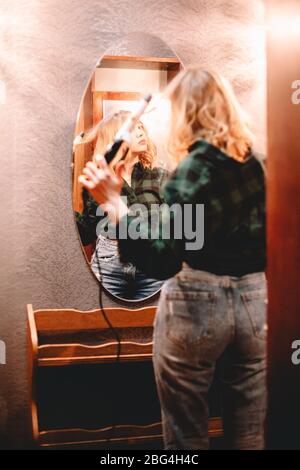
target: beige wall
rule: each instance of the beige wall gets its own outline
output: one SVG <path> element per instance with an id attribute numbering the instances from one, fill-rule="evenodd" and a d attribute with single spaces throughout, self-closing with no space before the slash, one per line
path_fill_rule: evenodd
<path id="1" fill-rule="evenodd" d="M 12 0 L 1 3 L 0 26 L 1 55 L 0 66 L 0 78 L 6 85 L 6 102 L 0 104 L 1 135 L 0 139 L 1 173 L 0 236 L 1 256 L 0 301 L 0 339 L 5 341 L 7 346 L 7 365 L 0 365 L 0 439 L 13 447 L 25 447 L 28 433 L 25 420 L 27 391 L 26 370 L 25 303 L 33 303 L 33 307 L 70 307 L 88 309 L 98 306 L 98 293 L 97 284 L 85 261 L 79 245 L 72 212 L 70 167 L 72 142 L 77 111 L 84 88 L 99 58 L 105 52 L 167 56 L 168 48 L 163 49 L 159 39 L 145 38 L 139 32 L 136 42 L 134 32 L 141 31 L 159 36 L 177 53 L 184 65 L 196 62 L 218 69 L 233 81 L 240 98 L 252 116 L 261 144 L 264 140 L 264 60 L 260 25 L 262 10 L 260 1 L 196 0 L 113 0 L 80 2 L 73 0 L 58 1 Z M 114 301 L 107 297 L 104 305 L 113 305 Z M 126 41 L 117 42 L 127 34 L 131 34 Z"/>
<path id="2" fill-rule="evenodd" d="M 94 91 L 118 91 L 139 92 L 143 94 L 150 93 L 159 93 L 167 83 L 167 72 L 162 70 L 131 69 L 97 68 L 95 74 Z"/>

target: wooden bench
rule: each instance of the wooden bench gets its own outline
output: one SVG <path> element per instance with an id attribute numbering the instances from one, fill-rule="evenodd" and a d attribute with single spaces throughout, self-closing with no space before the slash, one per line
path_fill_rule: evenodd
<path id="1" fill-rule="evenodd" d="M 106 307 L 105 312 L 108 322 L 100 310 L 82 311 L 70 309 L 40 309 L 35 311 L 30 303 L 27 307 L 28 323 L 28 341 L 31 419 L 33 440 L 37 446 L 50 448 L 81 447 L 95 445 L 99 448 L 110 446 L 145 444 L 162 446 L 162 432 L 159 406 L 152 367 L 152 340 L 153 324 L 157 306 L 151 306 L 134 309 L 118 307 Z M 115 397 L 124 415 L 121 422 L 115 422 L 120 416 L 113 417 L 106 413 L 109 406 L 110 397 Z M 222 427 L 221 418 L 211 418 L 209 424 L 210 436 L 217 437 L 222 435 Z M 69 374 L 72 379 L 64 381 L 64 385 L 70 386 L 74 380 L 79 382 L 70 389 L 67 395 L 60 390 L 61 381 Z M 84 406 L 90 406 L 95 412 L 90 413 L 92 426 L 85 421 Z M 109 323 L 116 329 L 120 343 L 111 328 Z M 69 412 L 69 422 L 63 423 L 64 417 Z M 101 423 L 101 413 L 106 416 L 106 422 Z M 93 413 L 97 422 L 99 412 L 99 426 L 95 425 Z M 87 383 L 78 385 L 81 377 Z M 94 400 L 90 399 L 91 391 L 95 393 Z M 135 412 L 135 405 L 144 406 Z M 76 391 L 80 394 L 76 403 L 75 397 Z M 73 408 L 68 405 L 75 399 Z M 97 390 L 99 391 L 100 403 L 97 399 Z M 63 396 L 68 398 L 60 402 Z M 78 422 L 75 421 L 78 410 Z"/>

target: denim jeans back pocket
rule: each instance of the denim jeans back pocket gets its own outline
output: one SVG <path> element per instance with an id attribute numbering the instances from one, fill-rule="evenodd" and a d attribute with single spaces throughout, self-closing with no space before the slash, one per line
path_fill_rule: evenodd
<path id="1" fill-rule="evenodd" d="M 257 337 L 263 340 L 265 340 L 267 336 L 266 312 L 267 298 L 267 294 L 265 289 L 258 289 L 253 291 L 241 292 L 241 296 L 252 325 L 254 334 Z"/>
<path id="2" fill-rule="evenodd" d="M 107 263 L 105 262 L 109 263 L 117 259 L 118 259 L 119 255 L 118 253 L 113 253 L 113 254 L 106 256 L 98 256 L 100 264 L 101 263 Z"/>
<path id="3" fill-rule="evenodd" d="M 166 292 L 167 311 L 165 319 L 166 323 L 166 336 L 172 341 L 183 346 L 200 344 L 205 340 L 211 338 L 213 333 L 212 330 L 213 310 L 215 302 L 215 296 L 212 292 L 196 291 L 174 291 Z"/>

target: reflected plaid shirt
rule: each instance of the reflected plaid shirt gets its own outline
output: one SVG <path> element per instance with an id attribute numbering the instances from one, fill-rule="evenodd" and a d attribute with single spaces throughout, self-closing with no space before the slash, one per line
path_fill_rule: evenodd
<path id="1" fill-rule="evenodd" d="M 121 191 L 121 195 L 127 197 L 127 205 L 129 207 L 136 203 L 142 204 L 149 210 L 153 204 L 161 205 L 164 201 L 163 186 L 168 179 L 170 172 L 161 167 L 157 167 L 150 169 L 145 167 L 141 162 L 137 162 L 133 167 L 131 178 L 131 187 L 125 179 Z M 98 204 L 87 190 L 83 190 L 83 213 L 75 212 L 76 221 L 81 240 L 84 246 L 88 245 L 97 239 L 96 227 L 105 218 L 107 214 L 105 211 L 104 215 L 96 215 Z"/>

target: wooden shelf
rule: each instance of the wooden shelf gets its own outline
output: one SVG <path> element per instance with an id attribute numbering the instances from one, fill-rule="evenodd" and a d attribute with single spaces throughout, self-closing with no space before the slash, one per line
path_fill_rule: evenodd
<path id="1" fill-rule="evenodd" d="M 33 311 L 32 306 L 28 305 L 29 342 L 33 359 L 37 366 L 56 366 L 69 364 L 113 362 L 117 359 L 118 342 L 112 339 L 96 344 L 85 344 L 69 340 L 79 332 L 88 334 L 91 339 L 102 331 L 106 331 L 110 329 L 99 309 L 86 312 L 69 309 L 47 310 L 39 310 Z M 111 323 L 117 330 L 123 329 L 152 328 L 156 307 L 146 307 L 134 310 L 122 308 L 106 308 L 105 311 L 108 315 Z M 137 341 L 121 340 L 120 360 L 152 360 L 152 341 Z M 60 342 L 55 341 L 55 335 L 59 335 Z"/>
<path id="2" fill-rule="evenodd" d="M 151 440 L 162 440 L 162 435 L 161 422 L 143 426 L 127 425 L 117 425 L 114 429 L 112 426 L 100 429 L 93 430 L 87 429 L 78 429 L 58 430 L 42 431 L 40 434 L 40 442 L 42 447 L 59 446 L 63 446 L 75 444 L 94 444 L 96 443 L 106 445 L 109 443 L 118 445 L 127 442 L 125 443 L 135 444 L 139 442 L 145 442 Z"/>
<path id="3" fill-rule="evenodd" d="M 116 361 L 117 353 L 117 342 L 112 342 L 96 346 L 88 346 L 80 344 L 69 344 L 61 345 L 57 344 L 45 345 L 38 347 L 39 351 L 38 366 L 55 366 L 71 364 L 97 363 L 110 362 Z M 121 361 L 151 360 L 152 356 L 152 342 L 143 344 L 123 341 L 120 357 Z"/>
<path id="4" fill-rule="evenodd" d="M 42 403 L 41 397 L 37 396 L 41 388 L 38 381 L 43 379 L 39 371 L 46 367 L 53 368 L 58 367 L 109 364 L 147 361 L 149 363 L 152 359 L 152 335 L 156 306 L 145 307 L 133 310 L 124 308 L 105 308 L 105 314 L 120 336 L 120 348 L 118 357 L 118 343 L 114 334 L 107 335 L 111 330 L 100 310 L 82 311 L 71 309 L 45 309 L 33 310 L 32 305 L 27 305 L 29 366 L 31 390 L 30 402 L 33 438 L 37 445 L 43 447 L 51 447 L 75 445 L 101 444 L 111 441 L 116 444 L 132 442 L 148 442 L 154 440 L 161 440 L 161 422 L 152 423 L 142 426 L 129 423 L 115 426 L 113 434 L 111 425 L 96 429 L 69 428 L 41 429 Z M 134 331 L 144 332 L 140 338 L 126 339 L 127 334 Z"/>
<path id="5" fill-rule="evenodd" d="M 114 430 L 112 426 L 106 428 L 94 430 L 82 429 L 54 430 L 40 432 L 40 445 L 43 447 L 63 447 L 73 445 L 81 445 L 98 444 L 104 447 L 108 444 L 115 445 L 119 445 L 125 442 L 128 445 L 134 445 L 140 443 L 144 443 L 157 441 L 158 442 L 162 441 L 162 429 L 161 422 L 157 422 L 149 425 L 141 426 L 117 425 Z M 223 434 L 222 421 L 220 417 L 214 417 L 209 420 L 209 435 L 211 438 L 222 437 Z M 117 433 L 117 437 L 113 436 Z"/>
<path id="6" fill-rule="evenodd" d="M 169 57 L 161 58 L 157 57 L 141 56 L 115 56 L 105 55 L 99 63 L 98 67 L 103 68 L 112 68 L 145 69 L 158 70 L 175 71 L 179 71 L 181 67 L 180 61 L 175 57 Z"/>
<path id="7" fill-rule="evenodd" d="M 82 311 L 71 309 L 47 309 L 33 310 L 32 305 L 27 305 L 30 396 L 30 404 L 33 440 L 38 447 L 63 448 L 75 446 L 84 447 L 95 445 L 99 448 L 109 445 L 128 445 L 156 443 L 162 445 L 162 432 L 158 399 L 156 393 L 152 371 L 152 333 L 156 310 L 156 306 L 145 307 L 133 310 L 122 308 L 106 308 L 105 312 L 110 322 L 118 332 L 120 339 L 120 347 L 118 356 L 118 344 L 100 310 Z M 61 393 L 61 378 L 66 376 L 68 370 L 78 381 L 82 375 L 87 398 L 82 397 L 82 409 L 86 406 L 90 407 L 88 411 L 92 417 L 91 421 L 85 418 L 85 411 L 80 414 L 75 401 L 66 412 L 62 401 L 69 398 L 68 394 Z M 106 389 L 111 381 L 112 388 L 118 384 L 118 379 L 125 385 L 119 393 L 122 400 L 119 410 L 121 422 L 109 426 L 110 419 L 106 412 L 105 399 L 109 403 L 112 399 Z M 103 402 L 92 397 L 93 383 L 85 383 L 87 377 L 92 377 L 96 374 L 102 381 L 99 389 L 103 395 Z M 220 418 L 211 418 L 209 425 L 210 437 L 218 437 L 222 435 L 222 423 Z M 149 385 L 145 386 L 145 394 L 139 392 L 141 372 L 147 374 Z M 134 413 L 126 411 L 129 396 L 132 407 L 136 408 L 137 404 L 132 394 L 138 398 L 137 416 L 133 417 Z M 78 426 L 72 426 L 73 420 L 74 409 L 76 416 L 78 410 Z M 48 406 L 54 406 L 55 416 L 49 415 Z M 145 398 L 145 409 L 140 401 L 140 396 Z M 108 374 L 108 367 L 119 367 Z M 71 387 L 70 401 L 76 390 Z M 81 422 L 88 422 L 89 426 L 82 426 Z M 90 399 L 94 398 L 94 403 L 87 403 Z M 150 414 L 154 422 L 148 422 Z M 96 427 L 103 421 L 103 427 Z M 122 374 L 119 379 L 114 374 Z M 94 419 L 94 406 L 97 413 Z M 59 425 L 55 427 L 57 417 Z M 127 381 L 128 371 L 131 375 Z M 150 405 L 151 413 L 147 414 Z"/>

